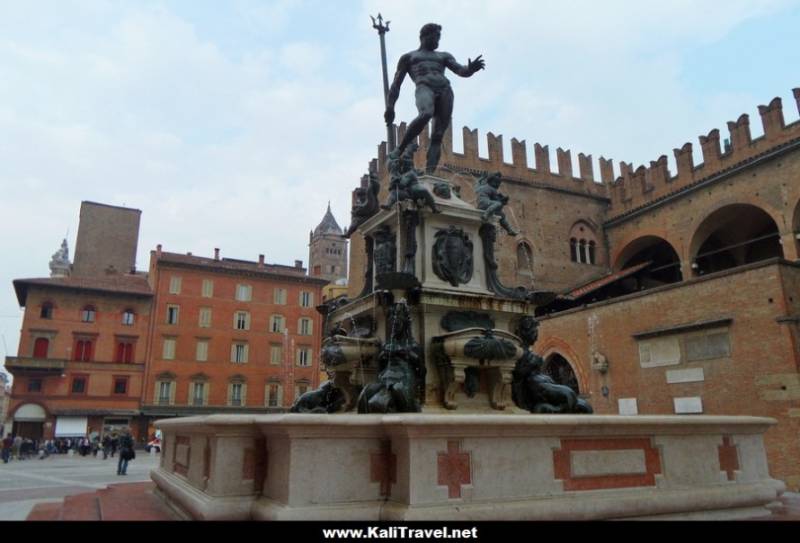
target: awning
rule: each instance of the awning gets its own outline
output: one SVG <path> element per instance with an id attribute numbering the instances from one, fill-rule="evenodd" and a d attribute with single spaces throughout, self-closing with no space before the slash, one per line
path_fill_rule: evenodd
<path id="1" fill-rule="evenodd" d="M 608 275 L 599 279 L 594 280 L 571 291 L 561 297 L 570 300 L 576 300 L 603 287 L 627 277 L 639 271 L 652 264 L 652 261 L 647 261 Z"/>
<path id="2" fill-rule="evenodd" d="M 88 417 L 72 417 L 58 416 L 56 422 L 55 437 L 82 437 L 86 435 L 88 423 Z"/>

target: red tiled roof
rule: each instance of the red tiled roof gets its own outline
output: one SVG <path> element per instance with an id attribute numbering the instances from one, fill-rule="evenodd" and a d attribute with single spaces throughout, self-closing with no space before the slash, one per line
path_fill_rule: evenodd
<path id="1" fill-rule="evenodd" d="M 219 260 L 213 258 L 167 252 L 162 251 L 158 257 L 159 263 L 169 263 L 182 264 L 207 268 L 211 270 L 222 270 L 239 271 L 255 273 L 275 274 L 305 279 L 322 283 L 328 283 L 322 279 L 306 276 L 306 268 L 266 263 L 262 266 L 255 262 L 223 258 Z"/>
<path id="2" fill-rule="evenodd" d="M 585 295 L 633 274 L 652 264 L 652 261 L 648 261 L 611 274 L 599 279 L 590 282 L 567 293 L 562 297 L 572 300 L 577 299 Z"/>
<path id="3" fill-rule="evenodd" d="M 152 296 L 153 292 L 150 288 L 146 276 L 142 275 L 110 275 L 102 277 L 66 277 L 17 279 L 13 281 L 14 286 L 20 306 L 25 306 L 28 288 L 34 286 L 76 289 L 124 294 L 139 296 Z"/>

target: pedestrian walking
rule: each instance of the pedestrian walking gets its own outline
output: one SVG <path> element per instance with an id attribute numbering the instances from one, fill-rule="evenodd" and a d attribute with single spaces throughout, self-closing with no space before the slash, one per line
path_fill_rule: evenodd
<path id="1" fill-rule="evenodd" d="M 111 438 L 109 434 L 105 434 L 102 440 L 103 460 L 107 459 L 111 450 Z"/>
<path id="2" fill-rule="evenodd" d="M 10 458 L 11 458 L 12 450 L 14 442 L 14 438 L 9 433 L 2 441 L 2 458 L 3 462 L 7 464 Z"/>
<path id="3" fill-rule="evenodd" d="M 18 435 L 13 439 L 12 452 L 13 457 L 20 461 L 20 457 L 21 449 L 23 442 L 23 438 Z"/>
<path id="4" fill-rule="evenodd" d="M 113 458 L 115 455 L 118 449 L 119 445 L 119 437 L 118 435 L 115 431 L 112 435 L 111 442 L 111 457 Z"/>
<path id="5" fill-rule="evenodd" d="M 120 457 L 118 463 L 117 475 L 127 475 L 128 461 L 135 459 L 134 443 L 129 430 L 125 429 L 119 439 L 120 453 Z"/>

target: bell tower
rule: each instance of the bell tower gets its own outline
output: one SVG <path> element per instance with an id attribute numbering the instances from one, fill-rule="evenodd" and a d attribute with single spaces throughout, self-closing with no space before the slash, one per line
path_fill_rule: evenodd
<path id="1" fill-rule="evenodd" d="M 343 236 L 343 231 L 335 219 L 328 204 L 327 210 L 322 220 L 310 234 L 309 239 L 309 275 L 326 279 L 332 282 L 347 278 L 347 251 L 348 241 Z"/>

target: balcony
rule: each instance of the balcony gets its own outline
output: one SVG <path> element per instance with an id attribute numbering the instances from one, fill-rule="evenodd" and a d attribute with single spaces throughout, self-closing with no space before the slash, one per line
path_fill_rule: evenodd
<path id="1" fill-rule="evenodd" d="M 5 357 L 5 366 L 8 371 L 14 375 L 21 374 L 35 374 L 46 375 L 48 374 L 59 375 L 63 373 L 67 365 L 66 359 L 54 359 L 27 357 Z"/>

